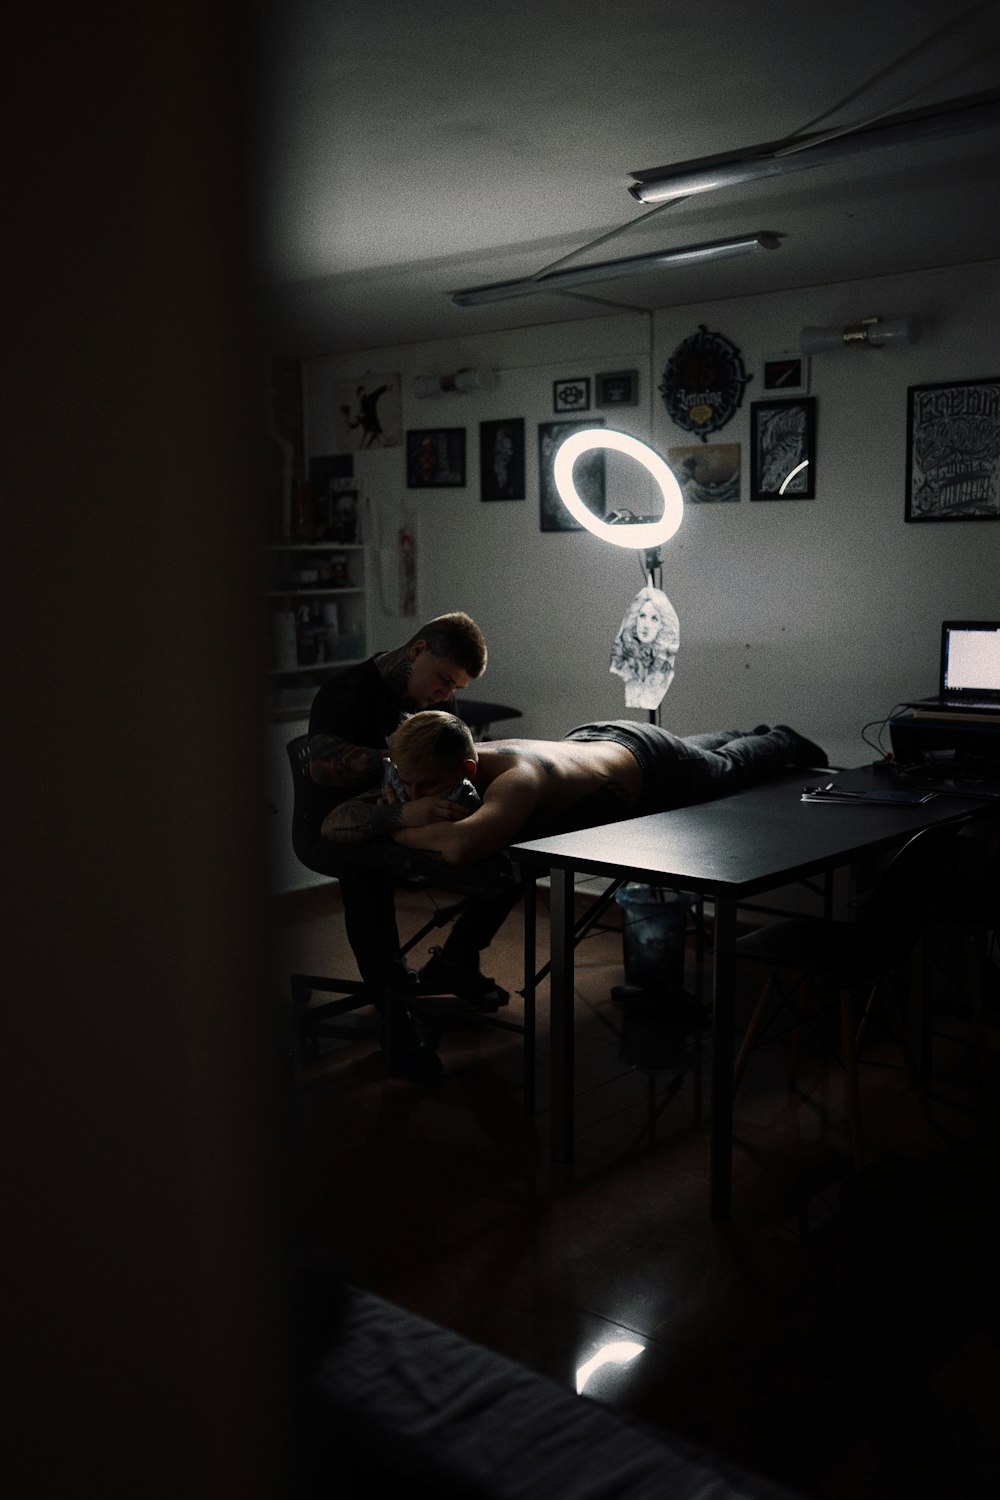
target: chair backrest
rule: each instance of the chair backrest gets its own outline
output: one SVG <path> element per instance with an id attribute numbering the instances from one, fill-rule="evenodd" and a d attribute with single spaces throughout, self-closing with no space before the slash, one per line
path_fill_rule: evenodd
<path id="1" fill-rule="evenodd" d="M 896 852 L 860 909 L 858 923 L 872 968 L 887 970 L 895 967 L 907 958 L 929 920 L 935 880 L 938 870 L 947 867 L 961 824 L 945 824 L 921 830 Z"/>
<path id="2" fill-rule="evenodd" d="M 293 802 L 291 832 L 292 845 L 297 858 L 308 868 L 323 874 L 335 874 L 336 855 L 334 849 L 319 838 L 316 801 L 318 790 L 310 777 L 309 736 L 301 735 L 288 742 L 286 746 L 293 783 Z"/>

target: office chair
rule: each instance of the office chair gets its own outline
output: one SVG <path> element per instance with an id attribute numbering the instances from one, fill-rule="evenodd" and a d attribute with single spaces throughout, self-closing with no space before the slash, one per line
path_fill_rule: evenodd
<path id="1" fill-rule="evenodd" d="M 810 982 L 819 981 L 825 1000 L 839 999 L 841 1059 L 846 1072 L 848 1125 L 855 1168 L 860 1169 L 863 1160 L 858 1061 L 864 1039 L 875 1016 L 880 1013 L 899 1047 L 909 1077 L 926 1114 L 926 1093 L 905 1029 L 900 995 L 905 992 L 912 955 L 930 919 L 926 894 L 932 876 L 956 838 L 959 825 L 949 823 L 920 831 L 898 850 L 869 893 L 859 901 L 855 921 L 800 917 L 777 922 L 736 940 L 736 954 L 741 959 L 765 966 L 769 971 L 734 1063 L 734 1096 L 753 1052 L 782 1014 L 790 1014 L 794 1036 L 789 1072 L 789 1088 L 794 1088 L 800 1044 L 806 1026 L 823 1040 L 816 1024 L 820 1012 L 809 1001 Z M 859 1016 L 854 1007 L 859 990 L 864 996 Z"/>
<path id="2" fill-rule="evenodd" d="M 375 1021 L 346 1020 L 347 1015 L 374 1004 L 362 980 L 292 972 L 290 979 L 293 1030 L 297 1035 L 302 1058 L 315 1057 L 321 1035 L 354 1040 L 360 1035 L 378 1035 Z M 308 735 L 291 739 L 286 746 L 293 783 L 292 843 L 295 854 L 307 868 L 336 879 L 339 853 L 333 845 L 318 850 L 308 803 L 308 790 L 312 784 L 309 771 Z M 523 1035 L 523 1085 L 525 1113 L 533 1117 L 535 1093 L 535 1018 L 534 987 L 525 985 L 524 1025 L 487 1012 L 462 1011 L 486 1025 Z M 434 930 L 456 920 L 471 899 L 468 893 L 453 903 L 435 910 L 423 926 L 399 950 L 403 958 Z M 434 1012 L 433 996 L 422 990 L 406 1000 L 411 1009 Z M 336 997 L 318 1005 L 311 1004 L 314 991 Z M 452 883 L 460 890 L 463 877 L 456 875 Z M 391 1019 L 387 1013 L 384 1021 L 391 1027 Z"/>

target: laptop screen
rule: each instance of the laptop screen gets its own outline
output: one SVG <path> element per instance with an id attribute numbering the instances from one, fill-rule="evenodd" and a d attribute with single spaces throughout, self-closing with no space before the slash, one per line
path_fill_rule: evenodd
<path id="1" fill-rule="evenodd" d="M 946 694 L 995 694 L 1000 698 L 1000 621 L 985 622 L 945 621 L 942 628 L 941 673 L 941 693 Z"/>

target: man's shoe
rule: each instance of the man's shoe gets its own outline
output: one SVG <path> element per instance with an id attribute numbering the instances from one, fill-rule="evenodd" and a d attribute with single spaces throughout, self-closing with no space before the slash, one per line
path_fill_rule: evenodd
<path id="1" fill-rule="evenodd" d="M 431 957 L 419 972 L 419 991 L 425 994 L 453 994 L 462 1000 L 468 1008 L 484 1014 L 491 1014 L 509 1003 L 509 994 L 492 979 L 481 974 L 476 963 L 461 963 L 451 959 L 442 947 L 432 947 Z"/>
<path id="2" fill-rule="evenodd" d="M 828 757 L 823 749 L 787 725 L 775 725 L 775 732 L 781 732 L 789 746 L 791 760 L 799 767 L 820 769 L 829 766 Z"/>

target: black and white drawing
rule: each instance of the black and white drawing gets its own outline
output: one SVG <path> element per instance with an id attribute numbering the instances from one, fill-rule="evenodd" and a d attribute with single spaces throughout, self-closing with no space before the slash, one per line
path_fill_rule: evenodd
<path id="1" fill-rule="evenodd" d="M 373 375 L 369 374 L 357 379 L 338 382 L 334 387 L 334 427 L 336 452 L 343 453 L 364 449 L 398 446 L 402 443 L 400 378 L 398 374 Z"/>
<path id="2" fill-rule="evenodd" d="M 908 396 L 906 520 L 915 522 L 1000 519 L 1000 378 L 973 380 L 909 387 Z"/>
<path id="3" fill-rule="evenodd" d="M 751 404 L 751 499 L 756 501 L 813 499 L 815 495 L 815 452 L 816 444 L 815 397 L 785 401 L 756 402 Z"/>
<path id="4" fill-rule="evenodd" d="M 625 680 L 625 707 L 654 709 L 658 707 L 672 681 L 679 644 L 679 620 L 669 600 L 662 591 L 648 584 L 634 596 L 622 621 L 612 649 L 609 671 Z"/>

